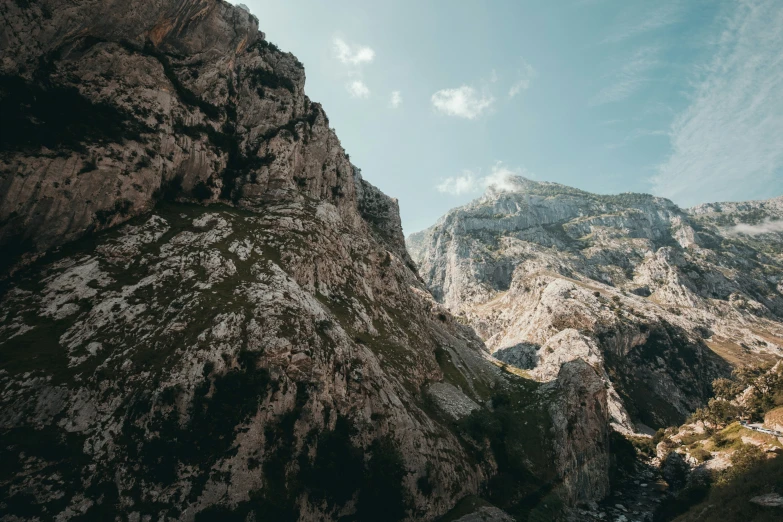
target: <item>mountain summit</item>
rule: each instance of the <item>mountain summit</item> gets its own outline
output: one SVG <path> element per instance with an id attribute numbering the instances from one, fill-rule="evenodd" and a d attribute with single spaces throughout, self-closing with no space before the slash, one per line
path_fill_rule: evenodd
<path id="1" fill-rule="evenodd" d="M 554 183 L 511 177 L 466 206 L 451 210 L 432 227 L 407 238 L 407 244 L 424 280 L 436 299 L 477 331 L 497 358 L 520 368 L 536 380 L 552 380 L 563 362 L 581 357 L 599 369 L 609 389 L 614 427 L 627 433 L 645 431 L 680 422 L 711 395 L 711 380 L 727 374 L 732 366 L 777 359 L 783 355 L 783 241 L 783 198 L 739 203 L 715 203 L 682 210 L 669 200 L 644 194 L 598 195 Z"/>

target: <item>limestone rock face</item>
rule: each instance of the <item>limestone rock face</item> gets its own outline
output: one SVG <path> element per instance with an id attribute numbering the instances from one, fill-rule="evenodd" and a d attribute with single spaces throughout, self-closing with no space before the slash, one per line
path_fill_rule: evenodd
<path id="1" fill-rule="evenodd" d="M 563 369 L 563 382 L 546 390 L 491 359 L 482 341 L 434 300 L 414 271 L 402 235 L 397 203 L 363 180 L 344 152 L 321 107 L 304 96 L 304 70 L 296 58 L 267 43 L 248 11 L 218 0 L 90 1 L 43 0 L 0 4 L 0 100 L 3 114 L 0 159 L 0 366 L 0 518 L 14 520 L 126 519 L 131 520 L 373 520 L 379 512 L 398 520 L 434 520 L 466 496 L 481 493 L 498 468 L 496 460 L 475 458 L 486 441 L 468 433 L 460 423 L 482 414 L 493 416 L 493 399 L 500 391 L 518 398 L 514 407 L 542 412 L 530 429 L 535 442 L 518 441 L 531 499 L 556 490 L 567 503 L 605 494 L 601 436 L 609 420 L 591 368 Z M 583 396 L 589 407 L 576 412 L 571 401 Z M 585 425 L 574 433 L 572 419 Z"/>
<path id="2" fill-rule="evenodd" d="M 243 207 L 294 196 L 330 200 L 347 219 L 356 205 L 357 177 L 319 104 L 313 103 L 304 95 L 305 74 L 301 62 L 266 41 L 255 17 L 224 2 L 213 0 L 110 2 L 46 0 L 39 2 L 4 2 L 1 13 L 0 90 L 3 107 L 3 139 L 0 155 L 0 247 L 36 253 L 79 237 L 86 232 L 103 229 L 150 210 L 159 199 L 189 198 L 201 201 L 226 200 Z"/>
<path id="3" fill-rule="evenodd" d="M 609 491 L 608 471 L 609 467 L 609 455 L 606 450 L 609 446 L 609 437 L 607 391 L 600 377 L 588 363 L 580 359 L 576 359 L 563 364 L 556 379 L 545 391 L 554 395 L 550 408 L 556 434 L 555 453 L 558 469 L 563 470 L 563 488 L 565 500 L 572 505 L 604 497 Z"/>
<path id="4" fill-rule="evenodd" d="M 564 363 L 579 358 L 594 366 L 608 386 L 609 407 L 615 428 L 627 432 L 678 424 L 711 395 L 711 380 L 728 372 L 733 365 L 777 360 L 783 356 L 783 237 L 778 225 L 783 219 L 783 198 L 756 202 L 709 204 L 684 211 L 666 199 L 640 194 L 601 196 L 554 184 L 513 177 L 511 190 L 489 189 L 484 196 L 443 216 L 433 227 L 409 237 L 406 242 L 421 275 L 437 300 L 475 329 L 498 359 L 522 369 L 541 382 L 555 379 Z"/>

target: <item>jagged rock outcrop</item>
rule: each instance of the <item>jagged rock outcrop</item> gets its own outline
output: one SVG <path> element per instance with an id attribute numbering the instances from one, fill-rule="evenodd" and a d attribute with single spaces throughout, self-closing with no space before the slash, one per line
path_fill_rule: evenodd
<path id="1" fill-rule="evenodd" d="M 730 372 L 730 366 L 777 359 L 783 356 L 783 236 L 779 226 L 783 219 L 783 198 L 758 202 L 710 204 L 684 211 L 666 199 L 640 194 L 600 196 L 552 183 L 515 178 L 507 180 L 512 190 L 491 189 L 473 203 L 450 211 L 432 227 L 407 238 L 408 247 L 426 284 L 445 307 L 472 325 L 498 359 L 527 371 L 527 375 L 542 381 L 554 379 L 564 362 L 580 358 L 594 366 L 609 387 L 609 405 L 615 428 L 625 432 L 680 423 L 711 395 L 711 380 Z"/>
<path id="2" fill-rule="evenodd" d="M 580 358 L 563 364 L 555 381 L 549 386 L 547 391 L 557 397 L 551 402 L 550 411 L 554 426 L 556 459 L 558 468 L 564 470 L 563 498 L 571 505 L 587 502 L 597 498 L 603 498 L 609 490 L 609 426 L 606 421 L 608 411 L 607 392 L 603 382 L 594 368 Z"/>
<path id="3" fill-rule="evenodd" d="M 504 461 L 480 456 L 492 434 L 467 430 L 466 423 L 482 414 L 493 420 L 502 411 L 535 411 L 526 440 L 513 431 L 506 439 L 519 447 L 514 467 L 529 499 L 589 500 L 606 493 L 602 434 L 608 420 L 590 368 L 563 370 L 563 379 L 545 390 L 493 361 L 480 340 L 435 302 L 411 267 L 395 202 L 364 180 L 348 160 L 321 107 L 304 96 L 304 70 L 296 58 L 267 43 L 250 13 L 218 0 L 104 2 L 47 0 L 0 3 L 0 101 L 3 115 L 0 154 L 0 412 L 0 518 L 11 520 L 77 519 L 194 520 L 235 518 L 245 520 L 434 520 L 466 495 L 486 492 Z M 573 401 L 583 396 L 589 408 L 575 410 Z M 517 399 L 501 407 L 499 396 Z M 586 425 L 570 431 L 571 420 Z"/>
<path id="4" fill-rule="evenodd" d="M 349 220 L 357 201 L 356 176 L 320 105 L 312 102 L 304 94 L 305 69 L 293 55 L 279 51 L 259 33 L 256 17 L 225 2 L 206 0 L 101 3 L 49 1 L 2 3 L 2 51 L 0 87 L 4 127 L 0 159 L 0 245 L 5 249 L 41 251 L 149 211 L 159 199 L 187 196 L 200 201 L 229 200 L 243 207 L 295 196 L 329 200 Z"/>

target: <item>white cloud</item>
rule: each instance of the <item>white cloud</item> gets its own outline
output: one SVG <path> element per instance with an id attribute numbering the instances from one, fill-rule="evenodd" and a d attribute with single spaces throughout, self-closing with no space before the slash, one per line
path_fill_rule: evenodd
<path id="1" fill-rule="evenodd" d="M 350 45 L 340 38 L 336 36 L 333 41 L 335 54 L 339 61 L 345 65 L 358 66 L 366 63 L 370 63 L 374 60 L 375 54 L 374 50 L 367 46 Z"/>
<path id="2" fill-rule="evenodd" d="M 524 63 L 522 68 L 518 71 L 518 79 L 511 87 L 508 94 L 509 98 L 513 98 L 521 92 L 529 88 L 532 80 L 537 77 L 537 73 L 533 67 L 530 64 Z"/>
<path id="3" fill-rule="evenodd" d="M 366 98 L 370 96 L 370 91 L 368 87 L 360 80 L 355 80 L 346 85 L 348 91 L 352 97 L 359 98 Z"/>
<path id="4" fill-rule="evenodd" d="M 391 108 L 397 108 L 401 106 L 403 100 L 402 99 L 401 92 L 399 91 L 393 91 L 391 94 L 390 100 L 389 104 Z"/>
<path id="5" fill-rule="evenodd" d="M 761 223 L 755 225 L 740 223 L 726 230 L 727 235 L 732 235 L 743 234 L 753 236 L 763 234 L 776 233 L 778 232 L 783 233 L 783 220 L 772 221 L 771 219 L 767 218 Z"/>
<path id="6" fill-rule="evenodd" d="M 646 75 L 660 63 L 657 57 L 659 52 L 658 47 L 648 46 L 636 50 L 630 60 L 626 62 L 613 78 L 613 83 L 604 88 L 590 100 L 590 106 L 597 106 L 620 101 L 629 97 L 640 87 L 650 79 Z"/>
<path id="7" fill-rule="evenodd" d="M 707 201 L 777 196 L 783 187 L 783 65 L 780 52 L 783 47 L 783 3 L 778 0 L 740 1 L 721 34 L 717 52 L 696 83 L 695 92 L 689 106 L 675 118 L 671 128 L 672 153 L 658 168 L 658 173 L 652 180 L 655 193 L 673 199 L 683 206 Z"/>
<path id="8" fill-rule="evenodd" d="M 491 173 L 483 178 L 482 182 L 485 187 L 501 191 L 513 192 L 518 190 L 519 186 L 513 180 L 520 176 L 529 175 L 526 170 L 520 168 L 516 169 L 510 169 L 498 161 L 491 169 Z"/>
<path id="9" fill-rule="evenodd" d="M 479 186 L 475 177 L 470 171 L 465 171 L 464 175 L 446 178 L 435 187 L 440 192 L 454 195 L 458 195 L 475 192 Z"/>
<path id="10" fill-rule="evenodd" d="M 438 111 L 447 115 L 470 119 L 475 119 L 492 106 L 494 100 L 491 96 L 484 94 L 479 95 L 474 88 L 465 85 L 454 89 L 443 89 L 433 94 L 431 99 L 433 105 Z"/>
<path id="11" fill-rule="evenodd" d="M 461 176 L 455 176 L 443 179 L 436 187 L 439 192 L 456 195 L 480 192 L 491 187 L 496 190 L 512 192 L 518 190 L 518 186 L 514 181 L 517 176 L 531 176 L 525 169 L 511 169 L 507 167 L 501 162 L 497 162 L 491 169 L 490 174 L 483 176 L 477 175 L 470 171 L 465 171 Z"/>

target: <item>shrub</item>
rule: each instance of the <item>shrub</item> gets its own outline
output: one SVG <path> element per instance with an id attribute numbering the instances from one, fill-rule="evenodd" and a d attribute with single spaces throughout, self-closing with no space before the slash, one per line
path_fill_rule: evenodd
<path id="1" fill-rule="evenodd" d="M 710 452 L 700 447 L 699 447 L 689 452 L 690 456 L 696 459 L 700 463 L 704 462 L 712 457 Z"/>
<path id="2" fill-rule="evenodd" d="M 744 444 L 733 453 L 730 458 L 732 464 L 732 468 L 735 473 L 745 473 L 765 459 L 765 454 L 758 446 L 751 444 Z"/>
<path id="3" fill-rule="evenodd" d="M 212 192 L 211 190 L 204 181 L 199 181 L 192 190 L 192 196 L 196 199 L 201 201 L 209 199 L 212 197 Z"/>
<path id="4" fill-rule="evenodd" d="M 98 166 L 97 165 L 97 160 L 95 156 L 91 156 L 90 158 L 86 160 L 83 166 L 79 171 L 78 174 L 81 174 L 97 170 Z"/>
<path id="5" fill-rule="evenodd" d="M 716 448 L 723 448 L 729 445 L 733 441 L 727 437 L 725 433 L 721 432 L 716 432 L 712 437 L 713 442 Z"/>
<path id="6" fill-rule="evenodd" d="M 142 156 L 138 161 L 136 165 L 136 169 L 139 170 L 143 168 L 149 168 L 152 164 L 152 163 L 151 159 L 147 156 Z"/>
<path id="7" fill-rule="evenodd" d="M 696 433 L 690 433 L 681 437 L 681 444 L 687 446 L 693 444 L 697 442 L 705 439 L 708 437 L 706 433 L 702 434 Z"/>

